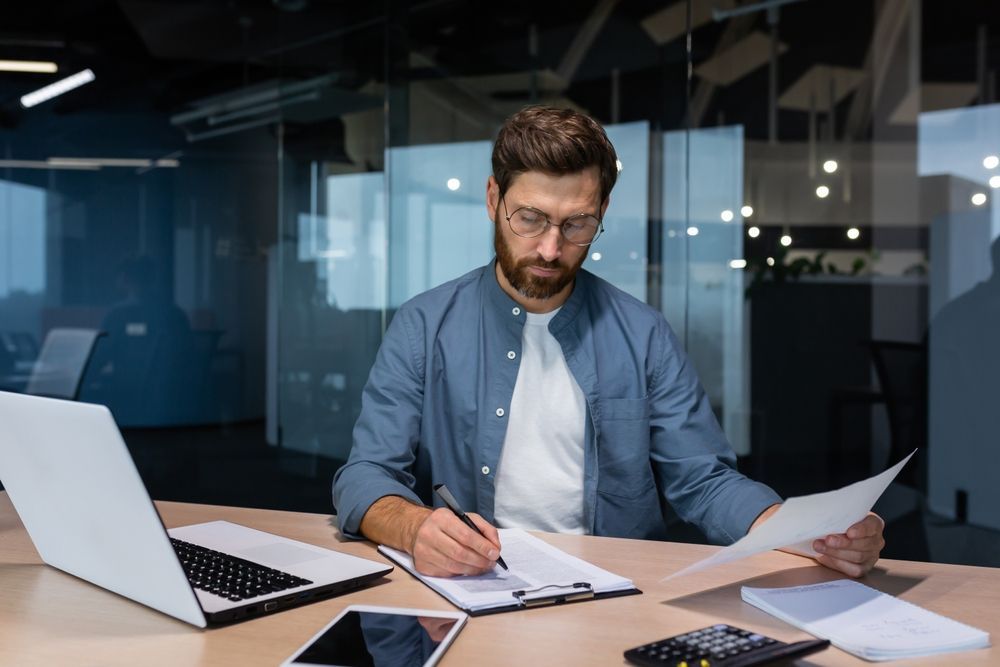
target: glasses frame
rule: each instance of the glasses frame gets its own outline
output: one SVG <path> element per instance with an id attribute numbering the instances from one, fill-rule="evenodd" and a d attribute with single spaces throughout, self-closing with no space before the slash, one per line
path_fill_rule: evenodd
<path id="1" fill-rule="evenodd" d="M 548 215 L 542 211 L 530 206 L 523 206 L 518 208 L 511 212 L 508 212 L 505 199 L 505 192 L 500 197 L 505 213 L 505 218 L 512 233 L 522 238 L 536 238 L 543 235 L 553 226 L 558 228 L 564 241 L 578 247 L 587 247 L 593 244 L 600 237 L 604 230 L 602 218 L 586 213 L 580 213 L 568 217 L 558 224 L 554 223 Z M 582 217 L 588 217 L 597 220 L 598 224 L 597 231 L 592 239 L 586 243 L 580 243 L 569 239 L 564 232 L 564 226 L 567 221 Z M 536 234 L 529 236 L 519 233 L 514 229 L 511 219 L 517 212 L 526 209 L 535 212 L 546 219 L 546 225 Z"/>

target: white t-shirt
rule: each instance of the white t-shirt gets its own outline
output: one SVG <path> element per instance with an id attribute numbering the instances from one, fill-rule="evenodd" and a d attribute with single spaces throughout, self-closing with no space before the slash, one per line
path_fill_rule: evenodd
<path id="1" fill-rule="evenodd" d="M 497 526 L 565 533 L 585 534 L 583 491 L 584 480 L 585 396 L 567 366 L 560 345 L 548 330 L 548 324 L 557 313 L 558 309 L 544 314 L 528 313 L 522 336 L 522 356 L 510 406 L 509 421 L 499 461 L 495 484 L 495 518 Z"/>

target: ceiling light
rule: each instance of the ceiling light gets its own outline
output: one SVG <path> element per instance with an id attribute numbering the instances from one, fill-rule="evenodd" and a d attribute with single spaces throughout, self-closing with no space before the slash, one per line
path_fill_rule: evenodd
<path id="1" fill-rule="evenodd" d="M 7 60 L 0 60 L 0 71 L 15 72 L 46 73 L 55 73 L 59 70 L 55 62 L 44 61 Z"/>
<path id="2" fill-rule="evenodd" d="M 616 160 L 616 168 L 619 173 L 623 170 L 623 166 L 621 161 L 617 159 Z"/>
<path id="3" fill-rule="evenodd" d="M 822 166 L 825 173 L 831 174 L 837 171 L 839 165 L 837 161 L 831 159 L 825 161 Z"/>
<path id="4" fill-rule="evenodd" d="M 983 160 L 983 166 L 987 169 L 993 169 L 1000 165 L 1000 157 L 993 155 L 988 155 Z"/>
<path id="5" fill-rule="evenodd" d="M 725 222 L 729 222 L 733 220 L 734 214 L 732 210 L 727 209 L 722 211 L 720 215 L 721 219 Z"/>
<path id="6" fill-rule="evenodd" d="M 461 181 L 457 178 L 452 177 L 448 179 L 446 183 L 447 188 L 452 191 L 457 191 L 461 186 Z"/>
<path id="7" fill-rule="evenodd" d="M 828 186 L 824 185 L 821 185 L 816 188 L 815 193 L 817 197 L 822 198 L 826 198 L 830 194 L 830 190 Z"/>
<path id="8" fill-rule="evenodd" d="M 775 265 L 775 261 L 773 257 L 766 257 L 766 262 L 768 266 L 773 266 Z"/>
<path id="9" fill-rule="evenodd" d="M 860 230 L 855 227 L 850 227 L 846 233 L 847 237 L 851 240 L 855 240 L 859 238 L 860 234 Z"/>
<path id="10" fill-rule="evenodd" d="M 994 175 L 989 179 L 989 183 L 990 187 L 995 189 L 1000 187 L 1000 175 Z"/>
<path id="11" fill-rule="evenodd" d="M 594 261 L 600 261 L 602 258 L 602 254 L 599 252 L 596 252 L 592 253 L 591 258 Z"/>
<path id="12" fill-rule="evenodd" d="M 747 231 L 749 238 L 756 238 L 760 235 L 760 231 L 759 227 L 755 226 L 750 226 Z"/>
<path id="13" fill-rule="evenodd" d="M 94 80 L 95 76 L 91 69 L 87 69 L 43 87 L 31 93 L 26 94 L 20 98 L 21 105 L 26 108 L 30 108 L 81 86 Z"/>
<path id="14" fill-rule="evenodd" d="M 792 238 L 789 234 L 785 234 L 780 238 L 780 242 L 782 246 L 789 247 L 792 243 Z"/>
<path id="15" fill-rule="evenodd" d="M 749 205 L 744 205 L 741 209 L 741 215 L 745 218 L 752 216 L 754 211 L 753 207 Z"/>
<path id="16" fill-rule="evenodd" d="M 0 159 L 0 168 L 7 169 L 66 169 L 89 170 L 98 170 L 101 166 L 91 163 L 67 164 L 63 165 L 57 164 L 52 164 L 46 161 L 38 160 L 13 160 Z"/>
<path id="17" fill-rule="evenodd" d="M 687 234 L 690 236 L 697 236 L 699 232 L 699 229 L 695 226 L 691 226 L 687 228 Z"/>
<path id="18" fill-rule="evenodd" d="M 729 262 L 730 268 L 737 269 L 742 269 L 746 267 L 747 263 L 747 259 L 734 259 Z"/>
<path id="19" fill-rule="evenodd" d="M 179 167 L 179 160 L 170 158 L 153 159 L 137 158 L 105 158 L 83 157 L 51 157 L 47 159 L 47 164 L 53 168 L 98 168 L 105 167 L 150 168 L 155 167 L 166 168 L 174 168 Z"/>
<path id="20" fill-rule="evenodd" d="M 973 205 L 978 206 L 982 206 L 987 200 L 986 194 L 978 192 L 971 196 L 971 201 Z"/>

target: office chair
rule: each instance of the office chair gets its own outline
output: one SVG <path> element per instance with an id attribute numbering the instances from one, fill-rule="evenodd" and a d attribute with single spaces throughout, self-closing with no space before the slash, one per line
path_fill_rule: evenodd
<path id="1" fill-rule="evenodd" d="M 32 370 L 24 393 L 71 400 L 77 400 L 82 379 L 92 354 L 96 340 L 102 335 L 102 331 L 91 329 L 53 328 L 47 334 L 41 350 Z"/>
<path id="2" fill-rule="evenodd" d="M 869 345 L 878 380 L 887 410 L 890 438 L 890 450 L 885 467 L 895 463 L 915 449 L 919 449 L 914 458 L 900 473 L 896 481 L 916 490 L 925 495 L 927 490 L 926 469 L 928 438 L 927 434 L 928 392 L 928 355 L 926 342 L 918 343 L 872 340 Z"/>

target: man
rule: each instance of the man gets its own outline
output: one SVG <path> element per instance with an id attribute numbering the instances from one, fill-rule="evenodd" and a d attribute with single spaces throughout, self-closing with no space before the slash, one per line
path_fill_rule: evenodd
<path id="1" fill-rule="evenodd" d="M 486 194 L 487 211 L 494 224 L 495 262 L 417 296 L 398 310 L 386 334 L 364 392 L 350 459 L 336 474 L 333 490 L 342 532 L 408 551 L 420 572 L 436 576 L 481 573 L 494 565 L 502 547 L 494 526 L 643 538 L 663 535 L 662 503 L 669 503 L 682 518 L 699 526 L 714 542 L 733 542 L 776 511 L 781 499 L 770 489 L 736 472 L 735 457 L 714 417 L 693 369 L 661 314 L 580 268 L 592 243 L 598 238 L 617 173 L 615 151 L 601 127 L 589 117 L 567 110 L 531 106 L 508 119 L 496 139 Z M 815 542 L 821 563 L 856 577 L 871 569 L 883 544 L 881 519 L 872 514 L 846 532 Z M 431 483 L 445 483 L 483 533 L 480 537 L 444 508 L 429 509 Z"/>

